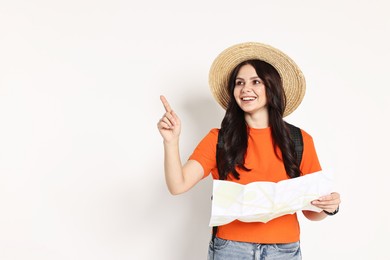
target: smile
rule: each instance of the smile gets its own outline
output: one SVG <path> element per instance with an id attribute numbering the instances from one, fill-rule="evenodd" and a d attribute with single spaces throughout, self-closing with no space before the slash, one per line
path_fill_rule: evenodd
<path id="1" fill-rule="evenodd" d="M 242 98 L 241 99 L 241 100 L 246 101 L 252 101 L 256 99 L 255 97 L 244 97 Z"/>

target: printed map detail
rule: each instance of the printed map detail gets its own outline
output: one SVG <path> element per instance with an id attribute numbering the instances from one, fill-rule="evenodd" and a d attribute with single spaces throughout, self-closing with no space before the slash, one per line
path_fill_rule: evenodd
<path id="1" fill-rule="evenodd" d="M 321 171 L 300 177 L 281 181 L 277 183 L 271 182 L 254 182 L 246 185 L 242 185 L 234 182 L 217 180 L 213 180 L 213 194 L 211 218 L 208 226 L 220 226 L 231 222 L 237 219 L 244 222 L 266 222 L 280 216 L 288 214 L 292 214 L 300 210 L 309 210 L 319 212 L 322 210 L 314 206 L 310 203 L 321 196 L 329 194 L 333 191 L 333 181 L 332 174 Z"/>

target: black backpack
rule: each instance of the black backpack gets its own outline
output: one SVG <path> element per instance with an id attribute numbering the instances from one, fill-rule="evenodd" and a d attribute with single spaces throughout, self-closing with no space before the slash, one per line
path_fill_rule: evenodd
<path id="1" fill-rule="evenodd" d="M 285 122 L 288 127 L 289 127 L 290 135 L 293 141 L 295 146 L 295 150 L 297 154 L 297 159 L 298 165 L 300 165 L 302 160 L 303 148 L 303 139 L 301 129 L 293 125 L 286 122 Z M 222 136 L 218 134 L 217 151 L 218 154 L 219 149 L 221 149 L 223 145 Z M 216 236 L 218 226 L 213 226 L 212 239 L 214 245 L 214 240 Z M 221 176 L 220 175 L 220 180 L 222 180 Z"/>

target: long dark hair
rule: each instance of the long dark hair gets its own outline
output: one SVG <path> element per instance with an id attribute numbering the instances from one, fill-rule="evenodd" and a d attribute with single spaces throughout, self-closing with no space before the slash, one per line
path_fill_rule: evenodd
<path id="1" fill-rule="evenodd" d="M 241 67 L 248 64 L 254 67 L 257 74 L 264 82 L 267 101 L 267 105 L 275 154 L 283 161 L 287 175 L 291 178 L 297 177 L 301 174 L 298 163 L 293 141 L 290 136 L 288 128 L 283 119 L 283 115 L 286 105 L 286 98 L 282 83 L 281 77 L 275 68 L 266 62 L 259 60 L 248 60 L 238 65 L 231 73 L 228 84 L 230 100 L 224 117 L 221 124 L 219 135 L 222 135 L 223 145 L 219 150 L 217 154 L 217 167 L 221 179 L 227 179 L 228 174 L 232 174 L 234 178 L 239 179 L 240 177 L 235 167 L 237 167 L 246 171 L 251 171 L 245 165 L 245 156 L 248 145 L 248 128 L 245 121 L 244 112 L 237 104 L 234 97 L 234 91 L 237 75 Z M 277 152 L 277 148 L 281 150 L 282 159 Z"/>

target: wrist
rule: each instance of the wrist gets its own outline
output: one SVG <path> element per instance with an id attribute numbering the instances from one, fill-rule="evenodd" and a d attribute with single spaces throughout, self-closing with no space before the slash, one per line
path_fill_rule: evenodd
<path id="1" fill-rule="evenodd" d="M 172 138 L 174 139 L 166 140 L 164 138 L 163 142 L 164 146 L 171 147 L 178 146 L 179 144 L 179 138 Z"/>
<path id="2" fill-rule="evenodd" d="M 339 205 L 336 210 L 332 212 L 329 212 L 325 210 L 323 210 L 326 215 L 331 216 L 332 216 L 338 213 L 339 209 Z"/>

